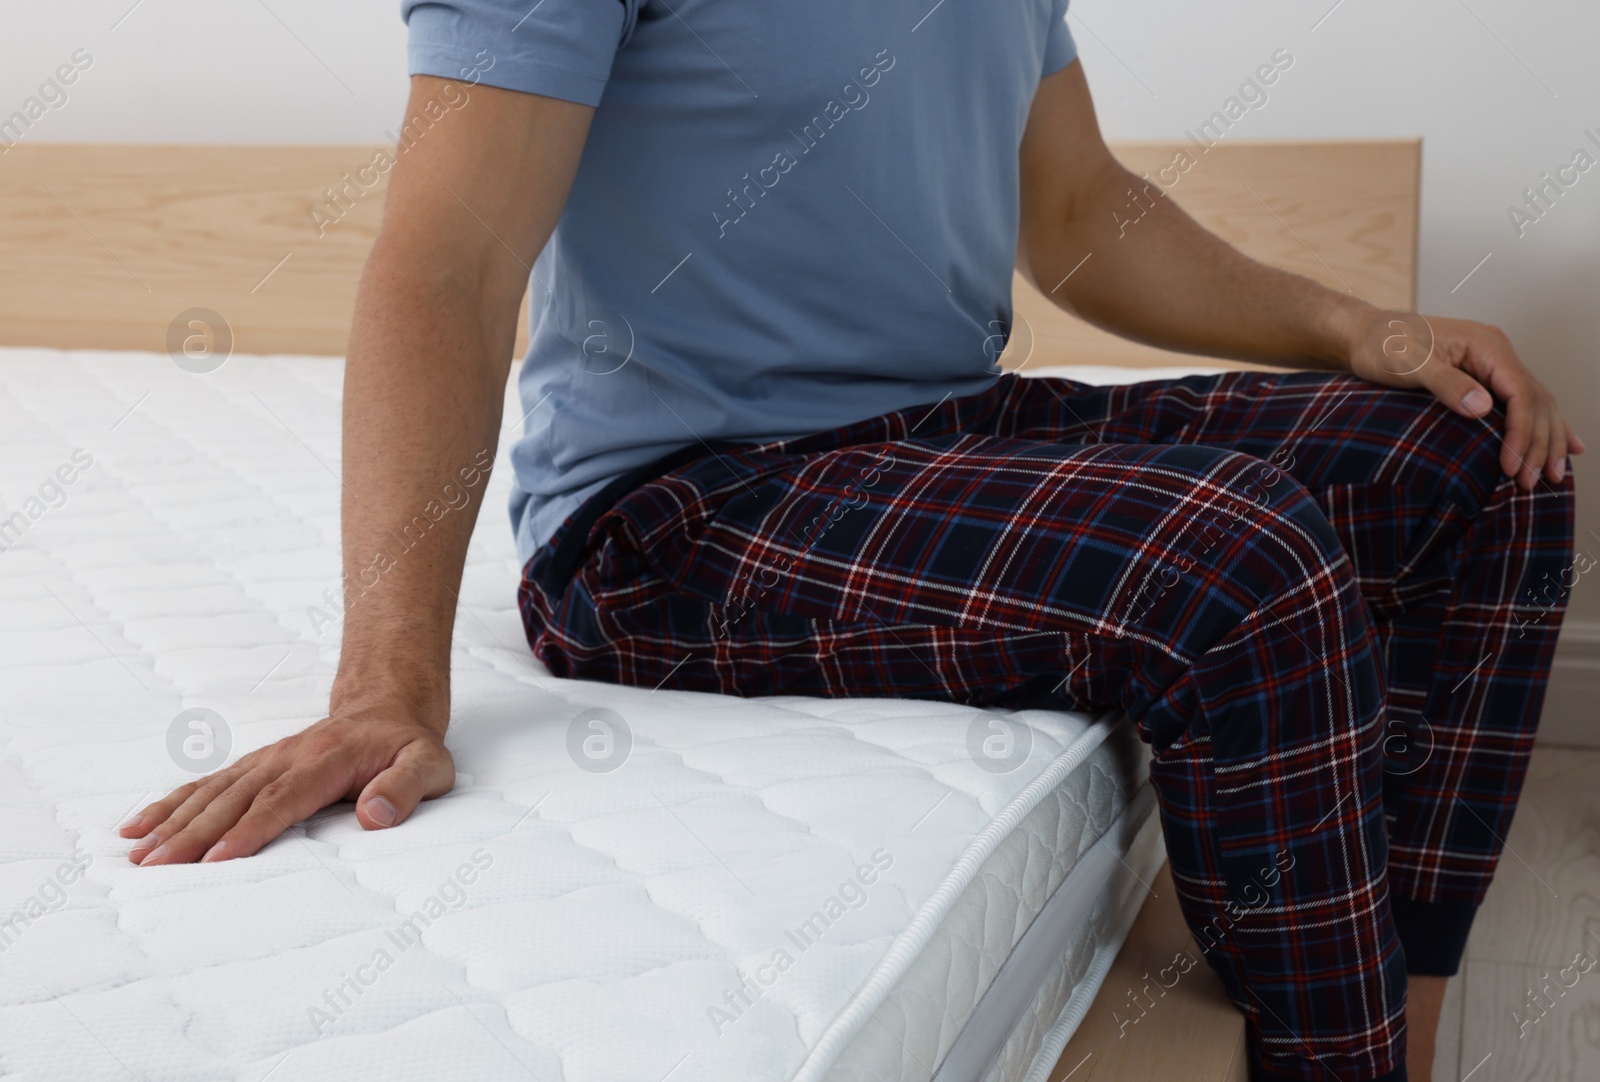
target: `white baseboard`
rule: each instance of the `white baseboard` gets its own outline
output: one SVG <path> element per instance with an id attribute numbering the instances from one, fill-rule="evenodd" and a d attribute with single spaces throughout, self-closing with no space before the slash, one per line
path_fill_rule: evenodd
<path id="1" fill-rule="evenodd" d="M 1600 621 L 1568 620 L 1564 623 L 1557 650 L 1538 735 L 1538 743 L 1600 748 Z"/>

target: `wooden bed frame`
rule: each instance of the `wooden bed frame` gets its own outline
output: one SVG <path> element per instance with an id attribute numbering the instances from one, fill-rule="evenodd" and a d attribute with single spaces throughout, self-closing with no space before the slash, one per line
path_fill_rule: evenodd
<path id="1" fill-rule="evenodd" d="M 386 174 L 371 168 L 379 146 L 163 146 L 94 144 L 15 146 L 0 159 L 0 345 L 165 351 L 169 326 L 181 311 L 206 307 L 227 319 L 238 353 L 344 354 L 357 279 L 379 224 Z M 1129 143 L 1114 147 L 1126 165 L 1151 179 L 1150 194 L 1136 193 L 1124 215 L 1135 232 L 1138 202 L 1167 193 L 1210 229 L 1249 253 L 1390 308 L 1414 306 L 1420 144 L 1415 140 L 1353 143 L 1220 143 L 1207 151 L 1191 143 Z M 1068 315 L 1018 278 L 1008 366 L 1087 363 L 1145 366 L 1179 363 L 1176 356 L 1110 336 Z"/>
<path id="2" fill-rule="evenodd" d="M 238 146 L 34 145 L 14 147 L 0 159 L 0 345 L 164 351 L 175 316 L 192 308 L 212 309 L 228 321 L 237 353 L 341 354 L 345 352 L 357 278 L 377 231 L 384 178 L 369 167 L 381 148 L 373 146 Z M 1421 143 L 1408 141 L 1309 143 L 1132 143 L 1114 147 L 1122 161 L 1153 184 L 1145 200 L 1166 192 L 1202 223 L 1258 259 L 1297 271 L 1392 309 L 1414 307 Z M 1130 1028 L 1128 1003 L 1182 950 L 1199 957 L 1179 915 L 1170 879 L 1164 870 L 1099 995 L 1051 1075 L 1051 1082 L 1143 1082 L 1164 1077 L 1210 1082 L 1245 1082 L 1244 1023 L 1203 961 L 1195 966 Z M 1014 288 L 1015 324 L 1004 362 L 1010 368 L 1081 362 L 1146 367 L 1191 360 L 1112 337 L 1069 316 L 1018 278 Z M 526 304 L 517 351 L 526 342 Z"/>

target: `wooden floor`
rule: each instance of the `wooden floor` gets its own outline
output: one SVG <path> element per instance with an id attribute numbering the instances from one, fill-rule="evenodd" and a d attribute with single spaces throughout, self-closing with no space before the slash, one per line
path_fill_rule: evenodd
<path id="1" fill-rule="evenodd" d="M 1432 1082 L 1590 1082 L 1600 1079 L 1600 750 L 1542 746 L 1535 751 L 1523 796 L 1495 882 L 1475 924 L 1461 973 L 1449 983 Z M 1177 1077 L 1189 1082 L 1244 1082 L 1243 1024 L 1204 961 L 1180 976 L 1170 963 L 1183 950 L 1199 958 L 1178 911 L 1168 872 L 1164 870 L 1096 1000 L 1049 1078 L 1057 1082 L 1142 1082 Z M 1163 993 L 1156 980 L 1173 985 Z"/>
<path id="2" fill-rule="evenodd" d="M 1151 884 L 1156 896 L 1147 900 L 1097 996 L 1051 1074 L 1052 1082 L 1151 1082 L 1169 1080 L 1188 1082 L 1245 1082 L 1247 1069 L 1244 1019 L 1226 998 L 1219 980 L 1205 962 L 1183 922 L 1167 866 Z"/>
<path id="3" fill-rule="evenodd" d="M 1470 1075 L 1472 1082 L 1589 1082 L 1600 1079 L 1600 750 L 1542 746 L 1535 749 L 1526 786 L 1494 884 L 1475 924 L 1462 972 L 1449 983 L 1433 1082 L 1457 1082 Z M 1568 969 L 1581 952 L 1590 960 Z"/>

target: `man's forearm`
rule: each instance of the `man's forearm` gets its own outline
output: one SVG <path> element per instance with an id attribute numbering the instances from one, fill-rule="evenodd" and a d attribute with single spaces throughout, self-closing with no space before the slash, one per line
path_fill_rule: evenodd
<path id="1" fill-rule="evenodd" d="M 487 305 L 482 285 L 461 274 L 427 272 L 428 256 L 380 242 L 362 279 L 345 378 L 343 413 L 342 546 L 346 610 L 340 666 L 333 693 L 334 701 L 377 694 L 396 700 L 442 731 L 448 716 L 450 647 L 457 595 L 467 546 L 495 453 L 514 334 L 515 305 Z"/>
<path id="2" fill-rule="evenodd" d="M 1037 287 L 1077 315 L 1113 333 L 1171 350 L 1297 367 L 1342 369 L 1377 311 L 1372 305 L 1304 277 L 1255 262 L 1197 224 L 1162 190 L 1111 163 L 1057 221 L 1033 232 L 1033 244 L 1025 242 L 1019 263 Z"/>
<path id="3" fill-rule="evenodd" d="M 123 826 L 123 837 L 143 835 L 129 856 L 143 865 L 225 860 L 251 855 L 291 826 L 339 800 L 355 800 L 357 821 L 368 830 L 404 823 L 422 800 L 444 795 L 455 782 L 454 764 L 443 738 L 449 721 L 451 637 L 464 558 L 494 456 L 519 307 L 533 262 L 556 225 L 579 162 L 593 109 L 575 103 L 478 85 L 470 92 L 450 80 L 414 75 L 407 115 L 430 114 L 450 102 L 449 116 L 400 150 L 388 182 L 383 225 L 361 278 L 345 376 L 343 407 L 342 545 L 346 604 L 341 657 L 327 718 L 244 755 L 223 770 L 176 789 Z"/>

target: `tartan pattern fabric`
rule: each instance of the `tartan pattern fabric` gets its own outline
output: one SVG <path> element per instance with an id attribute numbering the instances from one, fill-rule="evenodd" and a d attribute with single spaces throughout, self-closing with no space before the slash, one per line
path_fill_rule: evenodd
<path id="1" fill-rule="evenodd" d="M 1236 372 L 1108 387 L 1004 375 L 986 393 L 874 418 L 833 431 L 706 455 L 630 492 L 593 524 L 580 570 L 558 597 L 546 594 L 539 575 L 562 531 L 528 563 L 519 598 L 532 649 L 556 675 L 726 693 L 926 697 L 992 707 L 1122 708 L 1152 747 L 1152 775 L 1179 900 L 1197 943 L 1248 1020 L 1256 1068 L 1287 1079 L 1375 1079 L 1403 1070 L 1406 956 L 1428 954 L 1428 920 L 1412 918 L 1404 951 L 1389 902 L 1469 919 L 1493 876 L 1530 753 L 1566 593 L 1551 601 L 1546 583 L 1571 575 L 1573 482 L 1520 491 L 1498 468 L 1502 416 L 1462 419 L 1421 393 L 1386 389 L 1345 376 Z"/>

